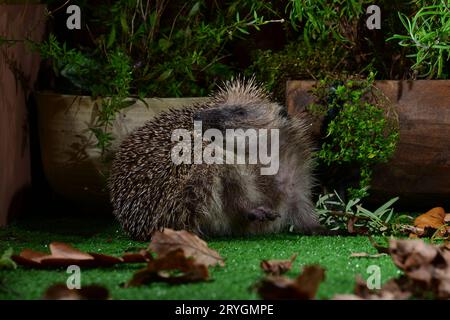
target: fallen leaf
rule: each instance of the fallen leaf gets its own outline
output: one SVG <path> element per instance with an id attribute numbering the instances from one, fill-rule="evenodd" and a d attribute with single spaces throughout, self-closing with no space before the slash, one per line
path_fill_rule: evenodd
<path id="1" fill-rule="evenodd" d="M 444 220 L 446 215 L 445 210 L 441 207 L 436 207 L 417 217 L 414 221 L 414 226 L 420 230 L 424 230 L 420 234 L 419 232 L 415 233 L 419 236 L 427 235 L 426 229 L 430 229 L 434 230 L 443 229 L 438 232 L 443 236 L 446 232 L 446 228 L 442 228 L 445 224 Z"/>
<path id="2" fill-rule="evenodd" d="M 444 222 L 448 224 L 450 223 L 450 213 L 446 213 L 444 218 Z"/>
<path id="3" fill-rule="evenodd" d="M 175 284 L 195 282 L 204 281 L 208 280 L 209 275 L 207 265 L 197 263 L 195 259 L 190 257 L 186 257 L 185 253 L 181 248 L 168 253 L 160 258 L 149 261 L 146 268 L 140 270 L 135 273 L 132 278 L 124 287 L 133 287 L 142 285 L 153 282 L 166 282 L 171 284 Z M 178 273 L 173 273 L 174 271 Z"/>
<path id="4" fill-rule="evenodd" d="M 62 284 L 56 284 L 51 286 L 46 290 L 44 294 L 43 299 L 48 300 L 105 300 L 109 299 L 109 291 L 105 288 L 101 286 L 95 285 L 86 286 L 79 289 L 71 289 L 67 288 L 67 285 L 60 283 Z"/>
<path id="5" fill-rule="evenodd" d="M 31 250 L 29 249 L 25 249 L 21 251 L 19 255 L 13 255 L 12 258 L 17 264 L 30 267 L 42 267 L 41 263 L 41 259 L 44 257 L 48 256 L 48 254 Z"/>
<path id="6" fill-rule="evenodd" d="M 89 253 L 94 259 L 94 263 L 96 267 L 107 267 L 115 265 L 124 262 L 122 258 L 120 258 L 103 254 L 93 253 Z"/>
<path id="7" fill-rule="evenodd" d="M 261 280 L 259 284 L 257 284 L 257 291 L 260 296 L 265 300 L 304 300 L 308 299 L 309 295 L 302 291 L 299 287 L 296 281 L 287 277 L 283 276 L 268 276 Z"/>
<path id="8" fill-rule="evenodd" d="M 308 294 L 310 300 L 315 297 L 320 284 L 325 278 L 325 269 L 324 269 L 318 265 L 310 265 L 304 267 L 303 271 L 296 280 L 298 284 L 302 289 L 304 291 Z"/>
<path id="9" fill-rule="evenodd" d="M 350 217 L 347 221 L 347 231 L 349 234 L 364 235 L 368 234 L 369 230 L 367 227 L 360 226 L 360 227 L 355 226 L 355 225 L 358 221 L 359 220 L 358 217 Z"/>
<path id="10" fill-rule="evenodd" d="M 75 248 L 70 245 L 60 242 L 52 242 L 49 246 L 50 251 L 53 257 L 73 259 L 80 260 L 92 260 L 92 256 L 79 250 Z"/>
<path id="11" fill-rule="evenodd" d="M 182 249 L 187 257 L 193 257 L 198 264 L 203 264 L 207 266 L 213 266 L 217 265 L 224 266 L 224 260 L 216 251 L 208 247 L 206 242 L 195 235 L 185 230 L 177 231 L 167 228 L 165 228 L 162 232 L 158 231 L 154 233 L 149 247 L 150 251 L 156 253 L 160 259 L 172 251 L 179 249 Z"/>
<path id="12" fill-rule="evenodd" d="M 268 276 L 262 280 L 256 286 L 259 295 L 265 300 L 294 299 L 306 300 L 309 299 L 314 299 L 320 284 L 325 279 L 325 270 L 318 265 L 310 265 L 304 267 L 303 271 L 295 280 L 284 276 Z"/>
<path id="13" fill-rule="evenodd" d="M 41 257 L 36 258 L 35 261 L 40 262 L 41 265 L 46 266 L 68 266 L 74 264 L 82 266 L 88 265 L 96 259 L 91 255 L 83 252 L 67 244 L 59 242 L 51 242 L 49 247 L 51 254 Z"/>
<path id="14" fill-rule="evenodd" d="M 354 233 L 354 224 L 356 223 L 357 219 L 356 217 L 352 217 L 348 219 L 347 224 L 347 230 L 350 234 Z"/>
<path id="15" fill-rule="evenodd" d="M 143 249 L 140 250 L 140 251 L 136 253 L 130 252 L 125 253 L 122 257 L 122 260 L 127 263 L 130 263 L 147 262 L 153 259 L 151 255 L 147 250 Z"/>
<path id="16" fill-rule="evenodd" d="M 131 258 L 132 253 L 125 254 L 128 260 L 126 261 L 121 257 L 116 257 L 108 255 L 96 253 L 86 253 L 79 250 L 66 243 L 57 242 L 53 242 L 49 244 L 50 254 L 35 251 L 28 249 L 21 251 L 19 255 L 13 255 L 11 258 L 18 264 L 25 266 L 37 268 L 56 267 L 67 267 L 70 265 L 76 265 L 86 267 L 107 267 L 122 263 L 144 262 L 148 261 L 142 255 L 144 253 L 138 253 L 134 254 L 134 258 Z M 136 255 L 140 255 L 139 259 Z"/>
<path id="17" fill-rule="evenodd" d="M 408 299 L 412 294 L 408 291 L 404 291 L 399 283 L 403 281 L 402 279 L 392 279 L 385 284 L 382 288 L 378 289 L 369 289 L 366 281 L 359 275 L 357 275 L 355 281 L 354 294 L 345 294 L 343 295 L 339 294 L 334 296 L 332 300 L 397 300 L 397 299 L 401 300 Z"/>
<path id="18" fill-rule="evenodd" d="M 291 260 L 265 260 L 261 261 L 260 266 L 266 274 L 267 273 L 274 275 L 280 275 L 285 273 L 291 269 L 292 268 L 292 264 L 295 260 L 297 258 L 297 254 L 295 254 L 289 259 Z"/>
<path id="19" fill-rule="evenodd" d="M 397 299 L 407 299 L 411 298 L 422 299 L 426 298 L 441 299 L 450 299 L 450 249 L 448 243 L 441 245 L 428 244 L 421 240 L 395 240 L 391 239 L 389 243 L 389 249 L 391 257 L 394 263 L 404 274 L 399 277 L 388 280 L 379 290 L 370 290 L 363 278 L 357 277 L 354 291 L 354 295 L 336 295 L 333 299 L 386 299 L 390 300 Z"/>
<path id="20" fill-rule="evenodd" d="M 442 254 L 437 246 L 427 244 L 421 240 L 390 240 L 390 248 L 391 256 L 395 265 L 405 273 L 410 278 L 416 281 L 423 282 L 428 285 L 430 284 L 434 277 L 436 268 L 435 261 L 438 260 L 443 260 Z"/>

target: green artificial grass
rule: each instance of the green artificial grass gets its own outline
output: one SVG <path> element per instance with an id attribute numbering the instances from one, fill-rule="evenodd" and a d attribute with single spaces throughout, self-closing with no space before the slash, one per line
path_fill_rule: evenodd
<path id="1" fill-rule="evenodd" d="M 353 291 L 355 275 L 361 274 L 363 278 L 368 278 L 367 267 L 371 265 L 378 265 L 381 270 L 382 283 L 401 274 L 388 256 L 377 258 L 352 258 L 350 253 L 359 252 L 376 253 L 366 237 L 320 236 L 305 236 L 290 234 L 282 234 L 261 237 L 223 239 L 208 239 L 209 246 L 215 249 L 226 259 L 225 266 L 210 269 L 212 281 L 192 284 L 170 285 L 163 283 L 155 283 L 135 288 L 122 288 L 121 284 L 129 280 L 133 273 L 146 264 L 127 264 L 106 268 L 82 269 L 81 278 L 82 285 L 99 284 L 108 288 L 113 299 L 258 299 L 257 293 L 250 287 L 263 277 L 259 264 L 262 259 L 289 259 L 293 253 L 298 253 L 297 259 L 287 276 L 294 277 L 298 274 L 302 266 L 308 264 L 321 264 L 326 270 L 326 280 L 321 284 L 317 298 L 328 299 L 339 293 L 349 293 Z M 77 218 L 30 218 L 12 224 L 0 230 L 0 253 L 11 246 L 17 255 L 22 249 L 28 248 L 40 251 L 48 252 L 48 244 L 53 241 L 60 241 L 68 243 L 83 251 L 121 256 L 128 249 L 145 247 L 146 243 L 131 241 L 111 218 L 91 217 L 82 216 Z M 47 270 L 32 269 L 19 266 L 16 270 L 0 270 L 0 299 L 40 299 L 46 288 L 58 282 L 66 283 L 68 276 L 65 269 Z"/>

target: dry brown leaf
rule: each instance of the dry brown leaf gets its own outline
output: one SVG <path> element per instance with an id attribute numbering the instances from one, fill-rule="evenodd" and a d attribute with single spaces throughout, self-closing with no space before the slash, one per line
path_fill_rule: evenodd
<path id="1" fill-rule="evenodd" d="M 136 272 L 131 279 L 124 287 L 133 287 L 142 285 L 153 282 L 165 282 L 173 284 L 196 282 L 208 280 L 209 275 L 207 266 L 203 264 L 198 264 L 194 258 L 186 257 L 185 253 L 181 248 L 170 252 L 160 258 L 149 261 L 147 267 Z M 178 274 L 171 274 L 170 271 L 178 271 Z"/>
<path id="2" fill-rule="evenodd" d="M 42 257 L 48 256 L 48 254 L 31 250 L 29 249 L 25 249 L 18 255 L 12 255 L 12 257 L 11 257 L 17 264 L 29 267 L 40 267 L 41 265 L 41 261 Z"/>
<path id="3" fill-rule="evenodd" d="M 23 250 L 18 256 L 12 256 L 13 260 L 19 264 L 34 267 L 66 267 L 73 264 L 85 266 L 94 261 L 94 257 L 86 253 L 84 253 L 74 248 L 67 244 L 59 242 L 52 242 L 49 246 L 50 250 L 50 254 L 46 254 L 41 252 L 37 252 L 27 249 Z"/>
<path id="4" fill-rule="evenodd" d="M 430 292 L 440 299 L 450 299 L 450 255 L 449 251 L 445 249 L 445 245 L 439 246 L 427 244 L 419 240 L 412 241 L 400 240 L 391 240 L 391 254 L 394 262 L 400 269 L 404 271 L 405 275 L 414 282 L 414 289 L 420 288 L 424 292 Z M 416 296 L 419 293 L 415 292 Z"/>
<path id="5" fill-rule="evenodd" d="M 52 242 L 49 246 L 52 258 L 62 258 L 78 260 L 93 260 L 93 257 L 91 255 L 81 251 L 65 243 L 59 242 Z M 43 260 L 46 259 L 45 257 Z"/>
<path id="6" fill-rule="evenodd" d="M 450 213 L 446 213 L 444 218 L 444 222 L 448 224 L 450 224 Z"/>
<path id="7" fill-rule="evenodd" d="M 365 280 L 359 275 L 357 275 L 355 281 L 354 294 L 335 295 L 332 300 L 397 300 L 401 300 L 408 299 L 411 295 L 411 291 L 404 291 L 401 284 L 402 279 L 392 279 L 385 284 L 381 289 L 377 290 L 373 290 L 369 289 Z"/>
<path id="8" fill-rule="evenodd" d="M 122 256 L 122 260 L 126 263 L 132 263 L 147 262 L 153 259 L 152 258 L 151 254 L 146 250 L 144 249 L 139 250 L 141 251 L 135 253 L 131 252 L 132 253 L 126 253 Z"/>
<path id="9" fill-rule="evenodd" d="M 318 265 L 310 265 L 304 267 L 302 273 L 297 277 L 296 281 L 301 288 L 309 295 L 309 299 L 313 299 L 315 297 L 320 284 L 325 278 L 325 269 Z"/>
<path id="10" fill-rule="evenodd" d="M 95 285 L 86 286 L 79 289 L 70 289 L 64 284 L 56 284 L 51 286 L 46 290 L 44 294 L 43 299 L 48 300 L 105 300 L 109 299 L 109 291 L 105 288 L 101 286 Z"/>
<path id="11" fill-rule="evenodd" d="M 429 229 L 435 230 L 442 229 L 439 232 L 440 235 L 444 235 L 446 232 L 446 228 L 444 228 L 445 222 L 444 220 L 446 215 L 445 210 L 441 207 L 436 207 L 417 217 L 414 221 L 414 226 L 419 230 L 423 230 L 423 232 L 416 232 L 417 235 L 420 236 L 427 234 L 426 230 Z"/>
<path id="12" fill-rule="evenodd" d="M 438 253 L 437 247 L 426 244 L 420 240 L 391 240 L 390 243 L 391 256 L 396 266 L 403 271 L 404 271 L 407 276 L 419 281 L 423 281 L 429 284 L 432 278 L 432 262 L 436 257 Z"/>
<path id="13" fill-rule="evenodd" d="M 291 269 L 292 268 L 292 264 L 295 260 L 297 258 L 297 254 L 295 254 L 289 259 L 291 260 L 265 260 L 261 261 L 260 266 L 265 273 L 268 273 L 274 275 L 280 275 L 285 273 Z"/>
<path id="14" fill-rule="evenodd" d="M 413 295 L 418 297 L 425 296 L 430 293 L 439 299 L 450 299 L 450 252 L 445 249 L 445 245 L 439 246 L 425 243 L 421 240 L 390 240 L 390 246 L 391 256 L 396 266 L 404 272 L 405 276 L 402 283 L 403 291 L 411 291 Z"/>
<path id="15" fill-rule="evenodd" d="M 65 243 L 57 242 L 53 242 L 49 244 L 50 254 L 48 254 L 27 249 L 24 250 L 18 255 L 11 256 L 13 260 L 20 265 L 37 268 L 54 267 L 66 267 L 72 265 L 76 265 L 86 267 L 106 267 L 125 262 L 129 263 L 132 262 L 147 262 L 142 256 L 139 260 L 136 256 L 132 259 L 128 257 L 128 261 L 126 261 L 122 258 L 96 253 L 85 253 Z M 142 255 L 142 253 L 138 253 L 134 255 Z"/>
<path id="16" fill-rule="evenodd" d="M 354 225 L 357 220 L 357 218 L 355 217 L 351 217 L 353 218 L 349 218 L 347 222 L 347 230 L 350 234 L 354 233 L 355 229 L 354 231 Z"/>
<path id="17" fill-rule="evenodd" d="M 257 291 L 261 298 L 267 300 L 304 300 L 308 299 L 309 295 L 302 291 L 295 280 L 284 276 L 266 276 L 257 286 Z"/>
<path id="18" fill-rule="evenodd" d="M 295 280 L 284 276 L 269 276 L 265 278 L 256 286 L 259 295 L 266 300 L 287 300 L 299 299 L 301 300 L 314 299 L 320 284 L 325 279 L 325 270 L 318 265 L 310 265 L 304 267 L 303 271 Z"/>
<path id="19" fill-rule="evenodd" d="M 408 299 L 412 297 L 421 299 L 425 298 L 444 299 L 450 299 L 450 251 L 447 243 L 439 246 L 425 243 L 421 240 L 390 240 L 389 248 L 392 259 L 396 266 L 403 271 L 403 275 L 397 278 L 391 279 L 378 290 L 369 290 L 365 281 L 361 278 L 357 276 L 354 295 L 337 295 L 333 299 L 367 299 L 372 300 L 377 299 Z"/>
<path id="20" fill-rule="evenodd" d="M 94 259 L 94 260 L 92 265 L 98 267 L 107 267 L 115 265 L 123 262 L 125 261 L 121 258 L 116 257 L 103 254 L 93 253 L 92 252 L 88 254 L 91 255 Z"/>
<path id="21" fill-rule="evenodd" d="M 368 234 L 369 230 L 367 227 L 355 227 L 355 225 L 358 221 L 358 217 L 350 217 L 347 221 L 347 232 L 350 234 L 364 235 Z"/>
<path id="22" fill-rule="evenodd" d="M 165 228 L 162 232 L 158 231 L 154 233 L 152 240 L 149 246 L 150 251 L 156 253 L 160 259 L 172 251 L 179 249 L 182 249 L 187 257 L 193 257 L 198 264 L 203 264 L 207 266 L 224 265 L 224 259 L 214 250 L 208 247 L 206 242 L 195 235 L 185 230 L 177 231 L 167 228 Z"/>

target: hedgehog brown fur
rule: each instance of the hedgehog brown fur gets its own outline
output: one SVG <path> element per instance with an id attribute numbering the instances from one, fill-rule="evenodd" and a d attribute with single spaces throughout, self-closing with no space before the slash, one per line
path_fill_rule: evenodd
<path id="1" fill-rule="evenodd" d="M 122 143 L 113 162 L 109 185 L 114 214 L 127 233 L 135 239 L 148 240 L 154 231 L 165 227 L 190 230 L 198 234 L 215 235 L 235 235 L 279 232 L 292 225 L 298 232 L 311 233 L 319 228 L 310 198 L 313 180 L 311 172 L 312 163 L 311 142 L 305 121 L 298 118 L 286 118 L 281 115 L 281 105 L 270 102 L 264 91 L 252 81 L 235 80 L 226 83 L 207 103 L 164 112 L 130 134 Z M 261 176 L 259 164 L 182 164 L 176 165 L 172 162 L 170 152 L 175 143 L 171 141 L 172 130 L 183 128 L 192 132 L 194 119 L 201 120 L 206 127 L 217 128 L 263 128 L 280 130 L 280 162 L 278 174 Z"/>

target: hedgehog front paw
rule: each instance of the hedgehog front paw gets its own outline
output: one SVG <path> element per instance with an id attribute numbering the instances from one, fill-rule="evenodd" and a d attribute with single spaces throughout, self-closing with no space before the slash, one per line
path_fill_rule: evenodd
<path id="1" fill-rule="evenodd" d="M 270 209 L 263 207 L 257 207 L 259 208 L 252 209 L 247 212 L 247 219 L 250 221 L 273 221 L 281 216 L 280 215 L 280 214 L 275 212 Z"/>

